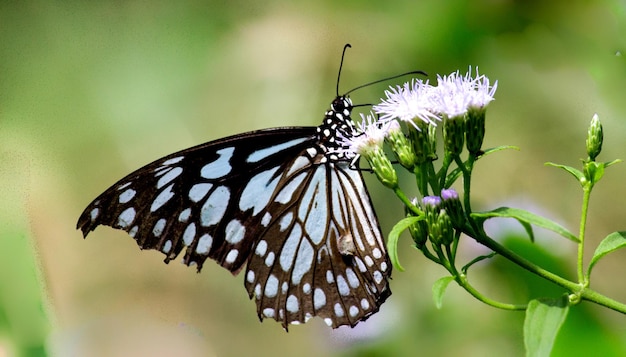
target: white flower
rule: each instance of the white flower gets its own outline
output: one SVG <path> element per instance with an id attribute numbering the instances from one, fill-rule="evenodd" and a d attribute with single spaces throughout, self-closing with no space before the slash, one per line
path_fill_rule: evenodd
<path id="1" fill-rule="evenodd" d="M 494 100 L 494 95 L 496 91 L 498 83 L 496 79 L 492 87 L 488 78 L 483 75 L 479 76 L 478 72 L 478 68 L 476 68 L 476 77 L 473 81 L 473 91 L 471 96 L 469 106 L 476 108 L 482 108 L 488 105 L 492 101 Z M 471 66 L 470 69 L 471 72 Z M 469 76 L 469 70 L 468 73 Z"/>
<path id="2" fill-rule="evenodd" d="M 448 76 L 437 76 L 437 80 L 438 84 L 434 91 L 434 95 L 432 97 L 433 108 L 436 112 L 451 118 L 462 116 L 467 112 L 467 109 L 470 102 L 470 94 L 472 90 L 472 83 L 465 78 L 460 76 L 459 71 L 455 71 Z"/>
<path id="3" fill-rule="evenodd" d="M 488 78 L 483 75 L 479 75 L 477 67 L 476 70 L 476 76 L 474 79 L 471 74 L 472 69 L 470 66 L 468 72 L 462 77 L 459 71 L 454 72 L 447 76 L 438 76 L 438 85 L 435 89 L 432 97 L 432 106 L 434 111 L 450 118 L 457 117 L 465 115 L 470 107 L 475 108 L 483 108 L 494 99 L 493 97 L 497 88 L 497 80 L 492 87 Z"/>
<path id="4" fill-rule="evenodd" d="M 381 115 L 381 121 L 389 121 L 395 119 L 409 122 L 417 127 L 414 120 L 418 119 L 428 124 L 436 125 L 435 120 L 441 119 L 433 113 L 431 109 L 431 104 L 432 86 L 421 80 L 412 79 L 411 83 L 405 83 L 403 87 L 397 86 L 396 88 L 392 87 L 385 91 L 386 99 L 382 99 L 381 103 L 373 106 L 373 111 Z"/>
<path id="5" fill-rule="evenodd" d="M 340 148 L 334 151 L 348 158 L 356 158 L 364 154 L 374 151 L 382 146 L 387 133 L 387 130 L 390 124 L 379 121 L 375 115 L 371 113 L 367 115 L 360 114 L 362 119 L 361 123 L 357 123 L 357 128 L 348 136 L 338 134 L 337 142 L 340 146 Z"/>

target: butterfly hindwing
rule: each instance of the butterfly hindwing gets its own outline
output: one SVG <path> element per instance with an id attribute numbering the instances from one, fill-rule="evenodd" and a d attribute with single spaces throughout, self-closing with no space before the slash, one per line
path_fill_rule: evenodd
<path id="1" fill-rule="evenodd" d="M 268 207 L 269 211 L 278 212 L 256 244 L 246 272 L 245 284 L 249 294 L 257 298 L 257 311 L 260 318 L 272 318 L 284 324 L 303 323 L 313 316 L 322 317 L 329 326 L 336 327 L 343 325 L 353 326 L 373 314 L 389 295 L 388 278 L 391 272 L 390 265 L 376 217 L 359 171 L 349 168 L 348 162 L 338 162 L 311 166 L 306 177 L 307 182 L 300 185 L 288 204 L 277 207 L 276 203 Z M 294 175 L 284 174 L 282 181 L 298 181 L 301 174 L 296 169 Z M 284 193 L 278 190 L 278 197 Z M 287 237 L 277 240 L 277 236 Z"/>

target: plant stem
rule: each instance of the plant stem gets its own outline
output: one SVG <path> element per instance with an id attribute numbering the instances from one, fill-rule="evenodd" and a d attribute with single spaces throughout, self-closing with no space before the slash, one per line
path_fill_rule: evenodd
<path id="1" fill-rule="evenodd" d="M 584 250 L 585 232 L 586 224 L 588 213 L 589 202 L 591 193 L 592 185 L 584 185 L 583 192 L 584 192 L 581 213 L 581 217 L 579 235 L 578 252 L 577 261 L 577 265 L 578 281 L 582 286 L 587 287 L 589 283 L 588 277 L 584 274 L 583 263 Z"/>
<path id="2" fill-rule="evenodd" d="M 488 305 L 501 309 L 508 310 L 512 310 L 517 311 L 524 310 L 528 307 L 526 305 L 522 305 L 503 303 L 489 298 L 483 295 L 470 284 L 467 279 L 466 275 L 460 274 L 455 277 L 455 281 L 469 293 L 480 301 Z"/>

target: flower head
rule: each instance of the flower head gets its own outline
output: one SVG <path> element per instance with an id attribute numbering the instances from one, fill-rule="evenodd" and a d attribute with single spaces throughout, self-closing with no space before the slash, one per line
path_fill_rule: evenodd
<path id="1" fill-rule="evenodd" d="M 381 121 L 388 121 L 396 119 L 409 122 L 417 128 L 415 121 L 419 120 L 427 124 L 437 125 L 435 121 L 441 119 L 433 113 L 430 107 L 431 105 L 432 86 L 422 80 L 414 79 L 409 83 L 405 83 L 404 86 L 390 87 L 390 89 L 385 91 L 386 99 L 382 99 L 381 103 L 373 106 L 374 112 L 381 115 Z"/>
<path id="2" fill-rule="evenodd" d="M 465 75 L 461 75 L 459 71 L 454 72 L 447 76 L 438 76 L 437 80 L 438 84 L 432 98 L 432 107 L 435 112 L 439 113 L 451 118 L 465 115 L 470 108 L 483 108 L 487 105 L 494 99 L 494 95 L 497 88 L 497 81 L 491 86 L 490 81 L 485 75 L 479 75 L 477 67 L 476 70 L 476 77 L 472 78 L 472 69 L 471 65 Z"/>
<path id="3" fill-rule="evenodd" d="M 386 135 L 388 124 L 383 124 L 372 114 L 365 115 L 360 114 L 362 119 L 361 122 L 357 123 L 357 128 L 348 136 L 341 135 L 341 133 L 338 134 L 337 142 L 341 148 L 334 150 L 338 153 L 350 159 L 369 153 L 382 147 Z"/>

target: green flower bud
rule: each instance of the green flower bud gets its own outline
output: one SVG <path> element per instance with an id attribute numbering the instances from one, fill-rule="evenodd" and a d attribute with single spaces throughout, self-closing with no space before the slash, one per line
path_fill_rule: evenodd
<path id="1" fill-rule="evenodd" d="M 595 159 L 600 153 L 602 148 L 603 138 L 603 130 L 598 115 L 594 114 L 591 121 L 588 131 L 586 142 L 586 148 L 588 156 L 590 161 L 595 161 Z"/>
<path id="2" fill-rule="evenodd" d="M 449 153 L 456 156 L 460 155 L 462 151 L 465 138 L 465 125 L 464 114 L 459 116 L 451 117 L 444 117 L 444 127 L 443 131 L 444 141 L 444 149 Z"/>
<path id="3" fill-rule="evenodd" d="M 439 239 L 440 244 L 444 245 L 448 245 L 452 243 L 454 239 L 454 230 L 452 222 L 450 218 L 445 209 L 441 209 L 438 215 L 437 220 L 436 226 L 440 236 Z"/>
<path id="4" fill-rule="evenodd" d="M 426 123 L 419 121 L 415 122 L 417 127 L 410 125 L 408 126 L 409 130 L 409 138 L 413 146 L 417 164 L 419 164 L 434 160 L 437 158 L 436 153 L 436 126 L 431 124 Z"/>
<path id="5" fill-rule="evenodd" d="M 394 120 L 390 122 L 385 140 L 394 153 L 400 164 L 411 172 L 417 161 L 417 158 L 410 142 L 406 136 L 402 131 L 398 122 Z"/>
<path id="6" fill-rule="evenodd" d="M 442 204 L 447 213 L 450 218 L 452 223 L 455 228 L 462 228 L 465 222 L 465 218 L 464 214 L 463 207 L 457 193 L 454 189 L 445 189 L 441 191 Z"/>
<path id="7" fill-rule="evenodd" d="M 482 107 L 469 107 L 467 115 L 466 126 L 466 147 L 471 154 L 476 156 L 480 153 L 485 133 L 485 124 L 486 108 Z"/>
<path id="8" fill-rule="evenodd" d="M 367 151 L 362 154 L 366 159 L 370 165 L 371 168 L 376 175 L 379 181 L 385 186 L 393 189 L 398 186 L 398 180 L 396 172 L 388 157 L 386 156 L 382 147 L 376 146 Z"/>

